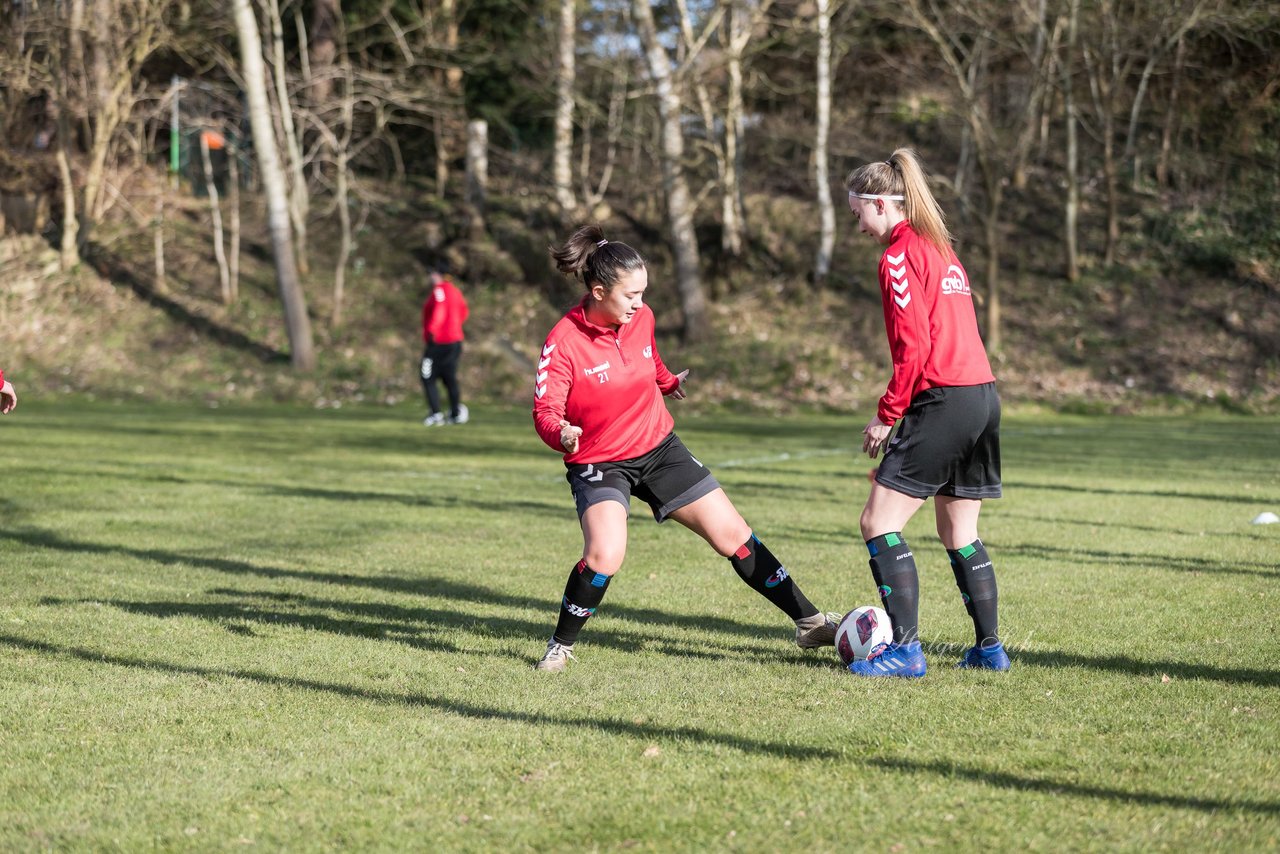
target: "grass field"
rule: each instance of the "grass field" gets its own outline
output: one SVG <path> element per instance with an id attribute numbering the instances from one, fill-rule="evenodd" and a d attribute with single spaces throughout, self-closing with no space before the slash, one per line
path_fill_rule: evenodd
<path id="1" fill-rule="evenodd" d="M 691 533 L 634 509 L 629 559 L 563 675 L 533 673 L 581 542 L 559 459 L 535 438 L 526 411 L 475 408 L 471 425 L 425 430 L 411 408 L 327 411 L 267 406 L 231 410 L 25 400 L 0 426 L 4 462 L 0 539 L 0 849 L 221 850 L 257 849 L 787 851 L 1277 849 L 1280 835 L 1280 525 L 1251 526 L 1259 511 L 1280 511 L 1280 424 L 1274 419 L 1005 417 L 1005 498 L 986 507 L 983 532 L 999 573 L 1003 632 L 1015 664 L 1010 674 L 956 672 L 950 666 L 972 635 L 927 509 L 906 529 L 922 571 L 922 625 L 931 671 L 916 683 L 855 681 L 829 651 L 801 652 L 791 642 L 791 627 Z M 683 417 L 678 431 L 820 608 L 842 611 L 875 599 L 856 525 L 870 461 L 853 455 L 864 413 L 846 418 Z"/>

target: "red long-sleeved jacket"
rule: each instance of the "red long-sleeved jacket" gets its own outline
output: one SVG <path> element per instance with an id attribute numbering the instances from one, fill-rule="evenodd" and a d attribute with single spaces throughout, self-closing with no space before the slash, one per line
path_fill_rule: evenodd
<path id="1" fill-rule="evenodd" d="M 932 243 L 918 234 L 906 220 L 895 226 L 878 268 L 887 335 L 894 369 L 885 394 L 880 398 L 877 415 L 883 423 L 891 425 L 903 415 L 916 393 L 930 388 L 972 386 L 995 381 L 978 328 L 967 275 L 953 251 L 946 259 Z"/>
<path id="2" fill-rule="evenodd" d="M 449 344 L 464 340 L 463 325 L 469 315 L 469 308 L 460 290 L 448 279 L 444 279 L 441 283 L 433 287 L 432 292 L 424 303 L 422 314 L 423 340 L 428 344 Z"/>
<path id="3" fill-rule="evenodd" d="M 567 463 L 607 462 L 635 458 L 653 449 L 673 430 L 674 422 L 662 398 L 677 388 L 679 381 L 662 362 L 654 338 L 655 317 L 647 305 L 642 307 L 616 331 L 587 321 L 583 301 L 553 327 L 542 348 L 534 389 L 533 419 L 539 436 L 553 449 L 564 454 L 560 439 L 562 419 L 582 429 L 577 452 L 563 455 Z"/>

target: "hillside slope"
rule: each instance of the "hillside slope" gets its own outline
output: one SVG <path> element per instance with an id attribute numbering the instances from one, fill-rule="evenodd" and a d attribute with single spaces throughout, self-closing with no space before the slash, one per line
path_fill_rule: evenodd
<path id="1" fill-rule="evenodd" d="M 326 219 L 313 222 L 305 287 L 315 327 L 319 369 L 310 377 L 291 371 L 262 213 L 245 209 L 239 301 L 221 304 L 206 200 L 162 189 L 143 174 L 126 190 L 135 204 L 115 206 L 83 268 L 63 274 L 46 238 L 11 235 L 0 241 L 0 322 L 4 329 L 0 363 L 27 395 L 74 393 L 103 398 L 191 399 L 214 405 L 260 398 L 308 401 L 320 407 L 359 403 L 394 404 L 421 396 L 415 369 L 420 352 L 419 315 L 430 257 L 452 258 L 473 307 L 461 375 L 470 399 L 525 403 L 536 353 L 546 331 L 577 297 L 577 285 L 553 274 L 544 250 L 560 233 L 544 202 L 530 196 L 494 197 L 486 242 L 466 241 L 452 209 L 411 184 L 380 187 L 384 201 L 368 210 L 348 274 L 342 326 L 331 325 L 335 232 Z M 1125 263 L 1108 272 L 1087 266 L 1081 280 L 1069 285 L 1056 274 L 1056 246 L 1029 229 L 1005 271 L 1005 348 L 993 360 L 1005 400 L 1078 410 L 1129 411 L 1209 405 L 1244 411 L 1276 412 L 1280 395 L 1280 290 L 1274 270 L 1261 260 L 1156 243 L 1139 227 L 1124 250 Z M 823 290 L 810 286 L 804 276 L 814 239 L 806 206 L 789 199 L 752 198 L 750 255 L 732 272 L 707 275 L 715 331 L 708 342 L 688 348 L 673 334 L 680 319 L 659 217 L 607 218 L 606 233 L 642 248 L 651 266 L 650 302 L 658 314 L 665 358 L 675 367 L 690 367 L 696 406 L 725 405 L 769 412 L 802 406 L 869 413 L 887 378 L 888 363 L 874 273 L 878 250 L 841 220 L 833 277 Z M 164 233 L 167 290 L 156 288 L 153 225 L 137 214 L 159 192 L 167 193 Z M 705 266 L 722 270 L 715 234 L 706 234 Z"/>

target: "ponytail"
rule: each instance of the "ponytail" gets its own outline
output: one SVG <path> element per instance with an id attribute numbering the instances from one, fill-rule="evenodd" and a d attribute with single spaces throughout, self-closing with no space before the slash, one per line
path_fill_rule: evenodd
<path id="1" fill-rule="evenodd" d="M 637 251 L 625 243 L 607 241 L 599 225 L 586 225 L 578 228 L 562 246 L 549 248 L 557 270 L 567 275 L 580 277 L 589 290 L 596 284 L 600 284 L 606 292 L 612 289 L 622 274 L 645 267 L 645 262 Z"/>
<path id="2" fill-rule="evenodd" d="M 951 236 L 947 227 L 944 213 L 929 188 L 926 175 L 914 151 L 909 148 L 901 148 L 894 151 L 889 160 L 866 164 L 850 173 L 846 181 L 847 190 L 856 194 L 902 197 L 901 205 L 906 218 L 916 232 L 933 244 L 946 257 L 952 253 Z"/>

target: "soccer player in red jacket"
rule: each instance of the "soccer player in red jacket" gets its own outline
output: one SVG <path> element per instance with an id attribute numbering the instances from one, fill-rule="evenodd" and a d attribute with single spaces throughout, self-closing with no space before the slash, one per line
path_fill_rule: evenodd
<path id="1" fill-rule="evenodd" d="M 16 407 L 17 401 L 17 397 L 16 392 L 10 382 L 4 379 L 4 375 L 2 370 L 0 370 L 0 414 L 8 414 Z"/>
<path id="2" fill-rule="evenodd" d="M 449 277 L 448 269 L 440 263 L 430 274 L 432 289 L 424 303 L 422 313 L 422 326 L 425 348 L 421 363 L 420 374 L 430 412 L 423 422 L 426 426 L 467 423 L 470 411 L 461 402 L 457 373 L 464 337 L 463 326 L 469 314 L 469 308 L 461 292 Z M 450 398 L 451 410 L 447 418 L 441 411 L 436 378 L 442 379 Z"/>
<path id="3" fill-rule="evenodd" d="M 871 458 L 885 452 L 859 523 L 870 555 L 870 567 L 894 631 L 893 642 L 848 667 L 854 675 L 919 677 L 925 675 L 926 663 L 918 637 L 918 579 L 913 554 L 900 532 L 929 496 L 934 498 L 937 532 L 948 553 L 956 582 L 975 629 L 976 640 L 958 666 L 1003 671 L 1011 665 L 998 636 L 996 576 L 977 529 L 982 500 L 1001 497 L 999 432 L 1000 408 L 994 377 L 979 333 L 967 274 L 953 250 L 942 211 L 930 191 L 923 170 L 912 149 L 899 149 L 886 161 L 867 164 L 853 171 L 846 181 L 850 209 L 859 220 L 859 229 L 886 247 L 878 270 L 893 373 L 876 414 L 864 429 L 862 448 Z"/>
<path id="4" fill-rule="evenodd" d="M 672 375 L 661 359 L 654 337 L 654 314 L 642 301 L 648 282 L 646 264 L 637 251 L 626 244 L 606 240 L 599 226 L 584 226 L 551 253 L 560 272 L 581 277 L 587 289 L 586 297 L 551 330 L 541 351 L 535 385 L 533 414 L 536 430 L 545 443 L 563 455 L 584 538 L 582 557 L 569 573 L 556 627 L 537 670 L 563 671 L 584 624 L 597 609 L 626 552 L 631 495 L 647 502 L 659 524 L 670 517 L 701 536 L 722 556 L 728 559 L 741 578 L 794 621 L 796 643 L 803 649 L 833 644 L 836 615 L 825 615 L 809 602 L 787 571 L 740 516 L 710 471 L 690 453 L 675 433 L 663 396 L 684 399 L 687 371 Z"/>

